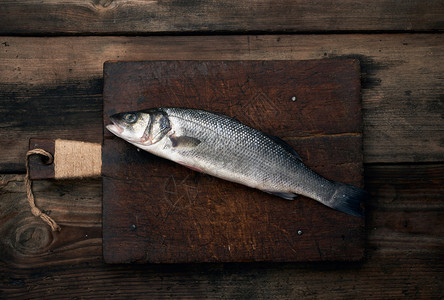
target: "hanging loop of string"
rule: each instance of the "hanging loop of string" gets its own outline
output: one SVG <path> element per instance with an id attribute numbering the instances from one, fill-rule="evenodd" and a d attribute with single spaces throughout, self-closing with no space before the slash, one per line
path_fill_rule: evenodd
<path id="1" fill-rule="evenodd" d="M 32 190 L 32 183 L 29 177 L 29 156 L 37 154 L 43 156 L 47 159 L 46 164 L 51 164 L 54 159 L 52 154 L 42 149 L 31 149 L 26 154 L 26 170 L 25 183 L 28 201 L 31 208 L 31 211 L 34 216 L 39 217 L 46 223 L 51 227 L 52 231 L 60 231 L 61 229 L 59 225 L 50 217 L 45 213 L 40 210 L 35 204 L 35 199 Z"/>

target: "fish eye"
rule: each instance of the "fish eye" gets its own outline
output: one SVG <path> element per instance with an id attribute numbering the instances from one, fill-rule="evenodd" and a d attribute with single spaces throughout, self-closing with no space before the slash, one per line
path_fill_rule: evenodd
<path id="1" fill-rule="evenodd" d="M 133 113 L 128 113 L 124 115 L 123 118 L 124 121 L 130 124 L 135 123 L 137 120 L 137 115 Z"/>

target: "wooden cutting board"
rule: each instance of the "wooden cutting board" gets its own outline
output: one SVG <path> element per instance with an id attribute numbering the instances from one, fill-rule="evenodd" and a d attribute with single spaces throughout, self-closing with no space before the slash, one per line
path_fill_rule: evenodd
<path id="1" fill-rule="evenodd" d="M 292 202 L 253 189 L 196 172 L 143 151 L 114 136 L 105 129 L 102 153 L 103 195 L 103 255 L 107 263 L 146 263 L 231 262 L 260 261 L 353 261 L 362 259 L 364 251 L 364 219 L 355 217 L 330 209 L 308 198 L 300 197 Z M 157 107 L 184 107 L 208 110 L 228 115 L 262 131 L 282 138 L 296 149 L 307 165 L 326 178 L 361 186 L 363 182 L 362 134 L 360 92 L 360 74 L 359 61 L 352 59 L 328 59 L 308 61 L 174 61 L 106 62 L 104 66 L 104 125 L 111 123 L 109 116 L 115 113 Z"/>

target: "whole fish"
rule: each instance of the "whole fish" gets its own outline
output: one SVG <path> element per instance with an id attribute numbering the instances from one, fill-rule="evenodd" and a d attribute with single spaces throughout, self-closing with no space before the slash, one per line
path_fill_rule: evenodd
<path id="1" fill-rule="evenodd" d="M 318 201 L 331 208 L 356 216 L 363 217 L 363 212 L 360 204 L 369 196 L 363 189 L 346 184 L 327 180 L 305 166 L 300 157 L 292 147 L 280 139 L 252 128 L 230 117 L 220 114 L 201 110 L 181 108 L 155 108 L 141 111 L 119 113 L 110 117 L 113 124 L 107 125 L 107 129 L 117 136 L 142 149 L 158 156 L 168 159 L 197 171 L 264 191 L 290 200 L 299 195 L 303 195 Z"/>

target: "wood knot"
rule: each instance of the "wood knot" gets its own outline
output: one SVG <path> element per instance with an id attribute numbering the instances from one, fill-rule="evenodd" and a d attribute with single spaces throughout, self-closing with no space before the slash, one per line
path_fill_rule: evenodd
<path id="1" fill-rule="evenodd" d="M 94 7 L 95 6 L 99 6 L 105 8 L 109 7 L 113 2 L 115 0 L 93 0 Z"/>
<path id="2" fill-rule="evenodd" d="M 16 231 L 14 245 L 15 243 L 15 249 L 19 252 L 26 255 L 32 254 L 36 254 L 40 253 L 45 252 L 48 247 L 52 244 L 54 238 L 52 233 L 47 226 L 41 223 L 31 222 L 27 219 L 26 221 L 19 225 Z"/>

